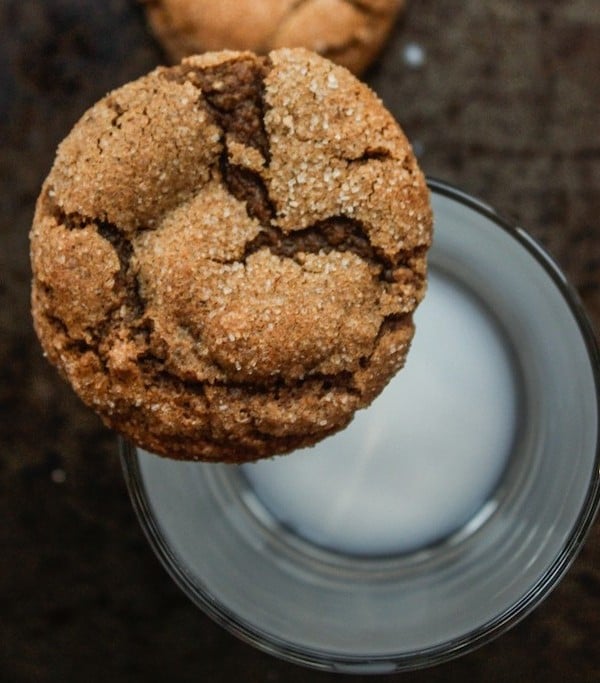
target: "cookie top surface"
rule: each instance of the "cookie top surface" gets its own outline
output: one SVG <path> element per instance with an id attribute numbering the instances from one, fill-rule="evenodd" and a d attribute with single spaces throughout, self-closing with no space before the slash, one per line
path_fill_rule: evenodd
<path id="1" fill-rule="evenodd" d="M 262 58 L 249 53 L 215 53 L 188 59 L 178 66 L 160 69 L 109 94 L 84 115 L 61 145 L 39 198 L 31 234 L 34 323 L 45 351 L 81 396 L 108 424 L 150 451 L 177 458 L 243 462 L 309 445 L 347 425 L 356 410 L 369 404 L 404 362 L 413 333 L 412 314 L 426 288 L 426 252 L 431 240 L 431 217 L 427 187 L 405 136 L 374 94 L 345 70 L 305 50 L 282 49 Z"/>
<path id="2" fill-rule="evenodd" d="M 183 57 L 211 50 L 233 49 L 254 51 L 261 54 L 283 47 L 304 47 L 317 52 L 358 74 L 362 73 L 376 57 L 406 1 L 400 0 L 312 0 L 301 2 L 294 0 L 167 0 L 145 0 L 149 24 L 166 51 L 175 62 Z"/>

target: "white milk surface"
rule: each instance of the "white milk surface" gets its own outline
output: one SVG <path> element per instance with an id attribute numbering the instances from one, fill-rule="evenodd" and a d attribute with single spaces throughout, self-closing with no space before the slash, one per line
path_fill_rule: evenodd
<path id="1" fill-rule="evenodd" d="M 516 424 L 516 388 L 510 360 L 498 330 L 474 298 L 454 282 L 435 272 L 430 273 L 428 294 L 415 315 L 417 330 L 406 365 L 369 409 L 360 411 L 347 429 L 308 450 L 242 467 L 257 496 L 273 515 L 304 538 L 331 549 L 354 554 L 371 555 L 410 552 L 444 538 L 470 521 L 491 495 L 505 467 L 510 452 Z"/>

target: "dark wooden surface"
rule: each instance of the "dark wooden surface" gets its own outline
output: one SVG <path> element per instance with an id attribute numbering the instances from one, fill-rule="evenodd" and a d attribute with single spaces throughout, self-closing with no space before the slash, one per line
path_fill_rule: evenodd
<path id="1" fill-rule="evenodd" d="M 320 682 L 340 679 L 280 662 L 237 641 L 196 610 L 171 582 L 147 546 L 130 507 L 118 463 L 115 440 L 81 404 L 44 361 L 33 334 L 28 309 L 29 282 L 28 233 L 34 202 L 57 145 L 85 109 L 110 89 L 150 70 L 162 59 L 133 0 L 0 0 L 0 680 L 9 683 L 48 681 L 203 681 Z M 416 144 L 424 170 L 473 192 L 524 226 L 552 252 L 579 291 L 597 328 L 600 323 L 600 3 L 596 0 L 413 0 L 386 53 L 367 77 Z M 392 678 L 410 683 L 467 681 L 586 682 L 600 681 L 600 524 L 596 524 L 584 549 L 563 582 L 540 608 L 505 636 L 459 660 L 433 669 Z M 403 49 L 412 42 L 424 49 L 424 63 L 410 66 Z"/>

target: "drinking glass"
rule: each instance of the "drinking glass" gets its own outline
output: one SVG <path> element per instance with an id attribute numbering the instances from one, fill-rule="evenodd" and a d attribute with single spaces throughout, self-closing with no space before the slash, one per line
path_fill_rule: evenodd
<path id="1" fill-rule="evenodd" d="M 434 240 L 429 259 L 431 291 L 416 316 L 417 330 L 407 365 L 369 408 L 359 413 L 348 429 L 309 450 L 245 467 L 173 461 L 146 453 L 122 441 L 122 462 L 133 504 L 150 544 L 176 583 L 200 608 L 235 635 L 272 655 L 313 668 L 350 673 L 387 673 L 429 666 L 468 652 L 506 631 L 536 607 L 554 588 L 574 560 L 597 511 L 600 493 L 599 406 L 600 367 L 598 348 L 578 298 L 553 260 L 527 233 L 498 216 L 490 207 L 441 181 L 429 180 L 435 219 Z"/>

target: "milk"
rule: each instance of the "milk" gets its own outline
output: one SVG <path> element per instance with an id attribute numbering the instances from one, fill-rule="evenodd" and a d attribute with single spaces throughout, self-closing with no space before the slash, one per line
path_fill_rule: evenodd
<path id="1" fill-rule="evenodd" d="M 360 411 L 347 429 L 312 448 L 286 456 L 243 466 L 243 471 L 258 498 L 274 517 L 306 539 L 329 549 L 352 554 L 371 555 L 406 553 L 439 541 L 468 524 L 480 511 L 493 492 L 506 465 L 516 428 L 516 383 L 504 339 L 485 310 L 469 292 L 441 273 L 430 273 L 428 294 L 415 315 L 417 331 L 406 365 L 369 409 Z"/>

